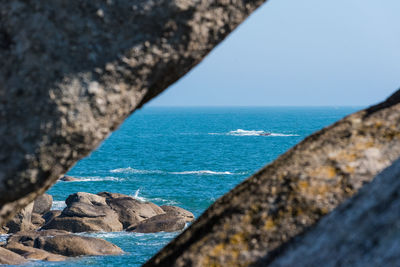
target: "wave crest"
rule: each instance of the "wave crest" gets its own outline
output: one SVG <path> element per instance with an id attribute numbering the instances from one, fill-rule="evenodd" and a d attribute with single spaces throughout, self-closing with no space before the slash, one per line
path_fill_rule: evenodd
<path id="1" fill-rule="evenodd" d="M 277 133 L 269 132 L 261 130 L 248 130 L 238 129 L 236 130 L 230 131 L 226 133 L 208 133 L 211 135 L 221 135 L 240 136 L 266 136 L 277 137 L 281 137 L 300 136 L 297 134 L 291 134 Z"/>

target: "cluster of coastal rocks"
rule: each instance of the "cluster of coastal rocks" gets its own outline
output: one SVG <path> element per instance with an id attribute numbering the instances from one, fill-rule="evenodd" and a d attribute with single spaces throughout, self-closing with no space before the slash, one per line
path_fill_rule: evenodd
<path id="1" fill-rule="evenodd" d="M 65 202 L 67 206 L 62 210 L 51 210 L 53 199 L 51 195 L 45 194 L 38 198 L 19 213 L 0 230 L 4 234 L 10 234 L 5 243 L 0 245 L 0 264 L 20 264 L 29 260 L 62 261 L 69 257 L 88 255 L 108 255 L 124 253 L 121 249 L 115 245 L 101 239 L 73 234 L 83 232 L 106 232 L 125 231 L 141 233 L 170 232 L 182 230 L 187 223 L 194 220 L 194 214 L 177 206 L 158 206 L 154 203 L 140 201 L 133 197 L 119 193 L 101 192 L 97 194 L 78 192 L 68 196 Z"/>

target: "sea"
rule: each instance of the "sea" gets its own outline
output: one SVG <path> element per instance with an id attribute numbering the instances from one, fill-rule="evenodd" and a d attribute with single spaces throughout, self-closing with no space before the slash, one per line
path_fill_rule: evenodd
<path id="1" fill-rule="evenodd" d="M 362 108 L 359 107 L 145 107 L 132 115 L 94 151 L 87 157 L 78 162 L 67 174 L 81 180 L 72 182 L 58 182 L 47 192 L 54 197 L 53 209 L 63 209 L 68 195 L 77 192 L 86 192 L 95 193 L 103 191 L 123 193 L 144 201 L 150 201 L 160 205 L 175 205 L 191 211 L 198 218 L 213 202 L 238 184 L 312 133 Z M 139 266 L 151 257 L 179 233 L 162 233 L 148 234 L 121 232 L 109 233 L 82 233 L 81 235 L 102 238 L 119 246 L 126 252 L 122 255 L 111 256 L 81 257 L 58 263 L 45 263 L 46 266 Z M 42 266 L 44 262 L 37 262 L 30 265 Z"/>

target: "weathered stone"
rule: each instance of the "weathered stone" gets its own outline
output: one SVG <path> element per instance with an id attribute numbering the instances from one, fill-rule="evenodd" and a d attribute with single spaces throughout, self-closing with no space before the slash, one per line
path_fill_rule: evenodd
<path id="1" fill-rule="evenodd" d="M 176 206 L 172 206 L 165 205 L 161 206 L 162 210 L 167 214 L 177 216 L 183 218 L 186 222 L 190 222 L 194 220 L 195 217 L 194 217 L 193 213 L 190 212 L 182 208 Z"/>
<path id="2" fill-rule="evenodd" d="M 44 250 L 31 247 L 22 245 L 23 244 L 17 243 L 10 243 L 5 246 L 5 248 L 18 254 L 24 257 L 24 258 L 37 260 L 48 261 L 65 261 L 67 258 L 63 256 L 50 253 Z"/>
<path id="3" fill-rule="evenodd" d="M 23 264 L 27 262 L 24 258 L 17 254 L 11 251 L 4 248 L 0 247 L 0 264 L 15 265 Z"/>
<path id="4" fill-rule="evenodd" d="M 35 229 L 31 222 L 31 218 L 33 207 L 33 202 L 27 206 L 19 212 L 17 214 L 13 219 L 8 222 L 6 226 L 7 226 L 9 230 L 8 232 L 11 233 L 15 233 L 19 231 L 31 230 Z"/>
<path id="5" fill-rule="evenodd" d="M 35 227 L 35 229 L 37 229 L 43 226 L 46 222 L 44 218 L 39 214 L 36 213 L 32 213 L 31 218 L 31 222 Z"/>
<path id="6" fill-rule="evenodd" d="M 35 199 L 33 207 L 33 213 L 44 214 L 50 210 L 52 206 L 53 201 L 53 197 L 51 195 L 47 194 L 43 194 Z"/>
<path id="7" fill-rule="evenodd" d="M 68 196 L 68 197 L 65 201 L 66 205 L 69 206 L 73 204 L 71 203 L 77 202 L 89 204 L 94 205 L 102 206 L 106 206 L 107 205 L 106 200 L 105 198 L 98 195 L 84 192 L 78 192 Z"/>
<path id="8" fill-rule="evenodd" d="M 128 231 L 142 233 L 152 233 L 164 231 L 162 232 L 173 232 L 178 231 L 184 229 L 186 223 L 184 218 L 175 215 L 167 214 L 161 214 L 152 217 L 141 222 L 136 225 L 127 228 L 126 230 Z"/>
<path id="9" fill-rule="evenodd" d="M 66 256 L 73 257 L 85 255 L 111 255 L 122 254 L 123 252 L 119 247 L 111 243 L 101 239 L 96 238 L 79 236 L 75 235 L 59 235 L 54 237 L 50 236 L 44 237 L 39 237 L 35 243 L 35 245 L 39 248 L 55 254 L 60 254 Z"/>
<path id="10" fill-rule="evenodd" d="M 22 244 L 25 246 L 41 249 L 51 253 L 66 256 L 72 256 L 72 257 L 84 255 L 102 255 L 121 254 L 123 251 L 118 247 L 104 240 L 96 238 L 79 236 L 65 231 L 55 230 L 44 230 L 46 231 L 41 231 L 19 232 L 9 237 L 7 241 L 7 246 L 17 246 L 14 244 Z"/>
<path id="11" fill-rule="evenodd" d="M 262 4 L 264 0 L 211 1 L 205 0 L 195 1 L 187 0 L 133 1 L 32 1 L 17 0 L 2 2 L 0 12 L 0 61 L 3 66 L 0 70 L 0 194 L 0 224 L 13 217 L 19 209 L 33 201 L 35 197 L 42 194 L 78 160 L 84 157 L 100 144 L 132 112 L 157 95 L 199 63 L 204 57 L 256 8 Z"/>
<path id="12" fill-rule="evenodd" d="M 185 231 L 143 266 L 225 266 L 238 265 L 245 266 L 253 264 L 273 250 L 314 224 L 324 215 L 358 191 L 362 185 L 372 180 L 377 174 L 400 156 L 400 91 L 398 91 L 387 100 L 380 104 L 348 116 L 336 123 L 310 136 L 242 183 L 217 201 L 195 222 Z"/>
<path id="13" fill-rule="evenodd" d="M 43 215 L 42 218 L 45 220 L 45 224 L 52 220 L 54 218 L 59 216 L 60 214 L 61 216 L 62 211 L 60 210 L 52 210 L 48 212 Z"/>
<path id="14" fill-rule="evenodd" d="M 60 215 L 60 216 L 54 218 L 42 227 L 42 229 L 54 229 L 63 230 L 76 233 L 81 232 L 93 232 L 102 231 L 107 232 L 120 231 L 124 228 L 118 219 L 117 214 L 110 209 L 106 214 L 106 216 L 96 217 L 68 217 Z"/>
<path id="15" fill-rule="evenodd" d="M 131 197 L 126 195 L 106 192 L 98 193 L 101 195 L 107 196 L 106 200 L 108 205 L 117 213 L 119 217 L 119 221 L 122 223 L 124 228 L 125 228 L 131 225 L 135 225 L 144 220 L 162 213 L 163 215 L 164 211 L 160 207 L 150 202 L 142 202 Z"/>
<path id="16" fill-rule="evenodd" d="M 365 266 L 400 266 L 400 228 L 399 224 L 400 218 L 400 159 L 378 175 L 371 183 L 363 187 L 360 192 L 323 218 L 311 229 L 295 238 L 288 243 L 272 252 L 258 262 L 259 266 Z"/>

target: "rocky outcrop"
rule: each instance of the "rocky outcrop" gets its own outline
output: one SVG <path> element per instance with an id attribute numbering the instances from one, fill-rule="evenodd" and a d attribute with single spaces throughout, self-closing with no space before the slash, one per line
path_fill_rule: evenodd
<path id="1" fill-rule="evenodd" d="M 43 217 L 42 215 L 36 213 L 32 213 L 31 218 L 31 222 L 36 230 L 37 229 L 38 229 L 43 226 L 46 222 L 46 221 Z"/>
<path id="2" fill-rule="evenodd" d="M 0 198 L 0 224 L 13 217 L 19 209 L 27 205 L 44 192 L 78 160 L 84 157 L 95 148 L 132 112 L 157 95 L 199 63 L 204 57 L 256 8 L 262 4 L 264 0 L 210 1 L 171 0 L 149 1 L 48 1 L 40 0 L 32 2 L 16 0 L 1 2 L 0 39 L 0 89 Z"/>
<path id="3" fill-rule="evenodd" d="M 35 199 L 33 207 L 33 213 L 41 214 L 42 215 L 49 211 L 50 211 L 51 207 L 52 207 L 53 199 L 51 195 L 47 194 L 43 194 Z"/>
<path id="4" fill-rule="evenodd" d="M 272 251 L 317 222 L 322 217 L 352 195 L 400 156 L 400 90 L 382 103 L 351 115 L 307 138 L 218 200 L 195 222 L 185 231 L 143 266 L 212 266 L 250 265 L 265 257 Z"/>
<path id="5" fill-rule="evenodd" d="M 167 214 L 180 217 L 184 219 L 186 221 L 184 222 L 189 222 L 193 221 L 195 217 L 194 217 L 193 213 L 190 212 L 182 208 L 176 206 L 172 206 L 164 205 L 160 207 L 162 208 L 161 209 Z"/>
<path id="6" fill-rule="evenodd" d="M 299 236 L 284 246 L 280 247 L 258 262 L 258 266 L 367 266 L 400 266 L 400 233 L 399 229 L 400 213 L 400 158 L 393 165 L 386 169 L 374 179 L 374 181 L 362 188 L 359 193 L 319 221 L 317 225 L 305 233 Z"/>
<path id="7" fill-rule="evenodd" d="M 169 214 L 161 214 L 152 217 L 141 222 L 136 225 L 128 227 L 126 230 L 128 231 L 140 233 L 152 233 L 164 231 L 162 232 L 173 232 L 182 230 L 185 226 L 186 223 L 184 218 L 177 216 Z"/>
<path id="8" fill-rule="evenodd" d="M 8 222 L 6 226 L 8 229 L 8 233 L 15 233 L 19 231 L 31 230 L 35 229 L 31 222 L 32 213 L 33 207 L 33 202 L 27 206 L 19 212 L 17 214 L 13 219 Z"/>
<path id="9" fill-rule="evenodd" d="M 4 248 L 0 247 L 0 264 L 15 265 L 23 264 L 27 262 L 27 260 L 18 254 Z"/>
<path id="10" fill-rule="evenodd" d="M 77 178 L 65 175 L 66 176 L 63 176 L 58 180 L 66 182 L 75 181 L 79 181 L 79 179 Z"/>
<path id="11" fill-rule="evenodd" d="M 50 210 L 50 211 L 46 213 L 41 217 L 45 220 L 45 224 L 52 220 L 54 218 L 60 215 L 61 215 L 62 211 L 58 210 Z"/>
<path id="12" fill-rule="evenodd" d="M 118 214 L 119 220 L 123 225 L 124 229 L 132 225 L 135 225 L 144 220 L 159 214 L 163 214 L 164 212 L 161 208 L 154 204 L 150 202 L 142 202 L 131 197 L 126 195 L 106 192 L 102 192 L 97 195 L 105 196 L 107 204 Z"/>
<path id="13" fill-rule="evenodd" d="M 57 260 L 53 254 L 69 257 L 73 257 L 85 255 L 114 255 L 124 253 L 119 247 L 104 240 L 96 238 L 74 235 L 66 231 L 54 230 L 48 230 L 46 231 L 38 231 L 20 232 L 15 234 L 8 238 L 6 247 L 18 251 L 24 251 L 35 254 L 28 256 L 31 257 L 39 257 L 50 258 L 47 260 Z M 30 248 L 28 247 L 38 249 L 36 250 L 28 249 Z M 45 252 L 50 253 L 52 254 L 46 254 Z M 57 258 L 61 260 L 63 258 Z"/>
<path id="14" fill-rule="evenodd" d="M 85 232 L 104 231 L 108 232 L 113 231 L 121 231 L 123 227 L 116 212 L 107 205 L 105 198 L 94 194 L 81 192 L 70 195 L 66 200 L 67 206 L 60 215 L 54 218 L 41 228 L 46 229 L 54 229 L 65 230 L 71 232 Z"/>
<path id="15" fill-rule="evenodd" d="M 18 254 L 22 256 L 27 259 L 33 260 L 50 261 L 65 261 L 67 258 L 63 256 L 47 252 L 47 251 L 31 247 L 25 246 L 19 243 L 10 243 L 5 246 L 5 248 Z"/>

